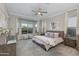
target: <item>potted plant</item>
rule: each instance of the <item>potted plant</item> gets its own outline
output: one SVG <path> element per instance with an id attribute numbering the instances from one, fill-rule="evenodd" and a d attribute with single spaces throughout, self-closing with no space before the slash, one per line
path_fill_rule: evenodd
<path id="1" fill-rule="evenodd" d="M 4 35 L 8 33 L 10 31 L 8 29 L 0 27 L 0 35 Z"/>

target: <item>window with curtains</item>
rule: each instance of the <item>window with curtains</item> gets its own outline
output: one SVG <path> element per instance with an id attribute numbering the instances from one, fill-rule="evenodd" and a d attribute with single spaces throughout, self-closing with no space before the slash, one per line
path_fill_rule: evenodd
<path id="1" fill-rule="evenodd" d="M 67 22 L 68 20 L 67 29 L 67 33 L 68 37 L 76 37 L 76 29 L 77 25 L 76 27 L 77 23 L 77 9 L 73 9 L 73 10 L 68 11 L 68 17 Z"/>
<path id="2" fill-rule="evenodd" d="M 72 17 L 68 17 L 68 22 L 67 35 L 70 37 L 75 37 L 76 35 L 76 23 L 77 17 L 75 16 L 70 16 Z"/>
<path id="3" fill-rule="evenodd" d="M 27 24 L 21 24 L 22 28 L 22 34 L 26 34 L 27 32 Z"/>
<path id="4" fill-rule="evenodd" d="M 22 28 L 22 34 L 33 33 L 33 24 L 29 23 L 23 23 L 21 24 Z"/>
<path id="5" fill-rule="evenodd" d="M 7 27 L 6 24 L 7 26 L 6 22 L 4 13 L 0 11 L 0 27 L 6 28 Z"/>
<path id="6" fill-rule="evenodd" d="M 35 31 L 37 34 L 37 22 L 35 25 Z"/>
<path id="7" fill-rule="evenodd" d="M 28 30 L 28 33 L 33 33 L 33 24 L 28 24 L 28 28 L 27 26 Z"/>

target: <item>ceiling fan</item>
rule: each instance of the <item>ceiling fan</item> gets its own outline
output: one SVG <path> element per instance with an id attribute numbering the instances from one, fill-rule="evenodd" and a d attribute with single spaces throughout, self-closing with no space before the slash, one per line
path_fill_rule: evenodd
<path id="1" fill-rule="evenodd" d="M 42 8 L 38 8 L 38 10 L 32 10 L 32 12 L 36 13 L 33 15 L 39 15 L 44 16 L 42 15 L 48 13 L 48 12 L 43 10 Z"/>

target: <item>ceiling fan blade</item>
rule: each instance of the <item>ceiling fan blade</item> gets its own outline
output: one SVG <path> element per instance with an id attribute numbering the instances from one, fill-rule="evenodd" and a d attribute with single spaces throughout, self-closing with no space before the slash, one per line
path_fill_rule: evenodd
<path id="1" fill-rule="evenodd" d="M 36 15 L 38 15 L 38 13 L 33 14 Z"/>
<path id="2" fill-rule="evenodd" d="M 43 16 L 42 12 L 40 15 Z"/>
<path id="3" fill-rule="evenodd" d="M 43 11 L 40 13 L 47 13 L 49 12 Z"/>
<path id="4" fill-rule="evenodd" d="M 32 12 L 37 12 L 33 10 L 32 10 Z"/>
<path id="5" fill-rule="evenodd" d="M 38 10 L 42 10 L 42 8 L 38 8 Z"/>

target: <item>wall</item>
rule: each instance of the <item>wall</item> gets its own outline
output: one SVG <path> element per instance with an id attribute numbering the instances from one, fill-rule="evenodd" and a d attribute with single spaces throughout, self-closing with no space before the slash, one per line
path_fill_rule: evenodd
<path id="1" fill-rule="evenodd" d="M 6 10 L 5 4 L 1 3 L 0 4 L 0 10 L 2 10 L 2 11 L 6 17 L 8 17 L 7 8 Z"/>
<path id="2" fill-rule="evenodd" d="M 53 20 L 50 21 L 55 23 L 55 27 L 57 27 L 53 30 L 60 31 L 64 31 L 64 27 L 65 25 L 64 24 L 65 16 L 65 15 L 63 14 L 53 17 Z"/>
<path id="3" fill-rule="evenodd" d="M 78 13 L 77 16 L 78 17 L 77 20 L 77 30 L 76 34 L 79 35 L 79 7 L 77 13 Z"/>
<path id="4" fill-rule="evenodd" d="M 72 9 L 73 11 L 72 11 L 68 14 L 68 12 L 67 11 L 63 14 L 58 15 L 53 17 L 51 17 L 47 19 L 42 19 L 41 22 L 42 20 L 42 25 L 40 25 L 41 29 L 39 30 L 42 32 L 46 32 L 48 30 L 60 31 L 64 31 L 66 35 L 67 29 L 67 22 L 68 24 L 67 18 L 68 20 L 68 15 L 70 16 L 74 16 L 78 15 L 77 17 L 78 17 L 77 19 L 77 23 L 76 34 L 79 35 L 79 13 L 79 9 L 78 7 L 78 12 L 76 13 L 77 12 L 73 12 L 76 11 Z M 51 22 L 54 22 L 55 23 L 55 27 L 57 28 L 53 29 L 52 30 L 51 23 Z"/>
<path id="5" fill-rule="evenodd" d="M 43 20 L 42 21 L 41 31 L 44 32 L 48 31 L 49 30 L 60 31 L 64 31 L 65 29 L 65 14 L 59 14 L 61 15 L 54 16 L 54 17 Z M 55 24 L 55 29 L 52 29 L 51 23 L 54 22 Z"/>

